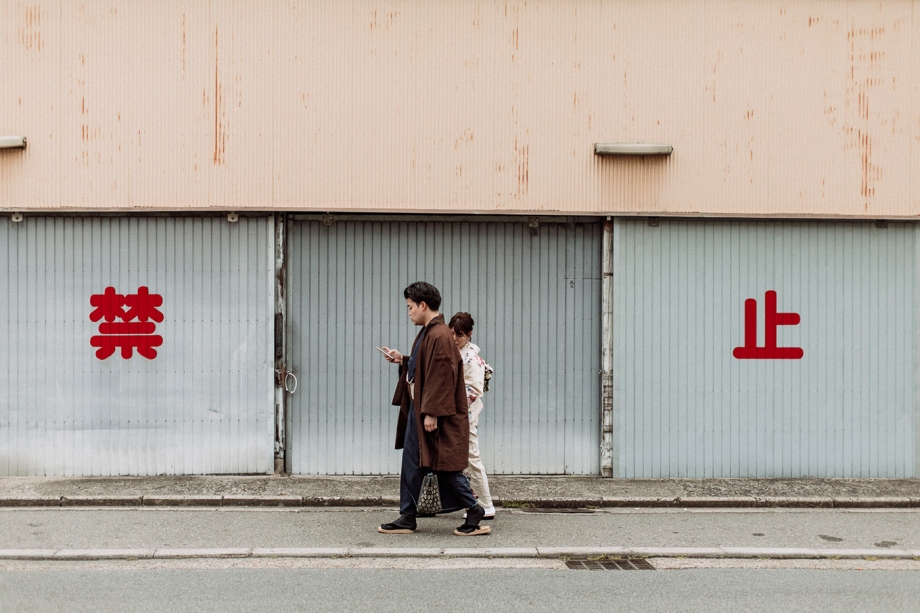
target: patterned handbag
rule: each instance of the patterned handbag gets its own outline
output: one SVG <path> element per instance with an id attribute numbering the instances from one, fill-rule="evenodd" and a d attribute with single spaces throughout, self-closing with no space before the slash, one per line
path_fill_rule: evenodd
<path id="1" fill-rule="evenodd" d="M 435 515 L 441 511 L 441 504 L 437 476 L 432 472 L 430 472 L 423 478 L 421 490 L 417 506 L 417 514 L 421 516 L 430 515 Z"/>

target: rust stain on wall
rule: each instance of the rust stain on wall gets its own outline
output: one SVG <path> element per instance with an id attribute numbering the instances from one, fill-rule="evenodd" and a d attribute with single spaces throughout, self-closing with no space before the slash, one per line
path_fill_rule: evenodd
<path id="1" fill-rule="evenodd" d="M 186 14 L 183 12 L 181 22 L 181 51 L 182 73 L 183 79 L 185 79 L 186 75 L 187 38 L 187 21 Z"/>
<path id="2" fill-rule="evenodd" d="M 214 142 L 213 163 L 220 166 L 223 162 L 223 156 L 225 152 L 226 136 L 226 127 L 221 121 L 221 106 L 222 98 L 219 69 L 219 33 L 218 28 L 215 28 L 215 68 L 214 91 Z"/>
<path id="3" fill-rule="evenodd" d="M 517 188 L 516 195 L 526 195 L 529 191 L 529 145 L 519 146 L 517 137 L 515 140 L 515 150 L 518 158 L 517 165 Z"/>
<path id="4" fill-rule="evenodd" d="M 884 125 L 885 120 L 872 106 L 871 102 L 873 93 L 886 84 L 885 74 L 886 54 L 875 42 L 881 40 L 885 32 L 884 26 L 872 28 L 852 28 L 847 34 L 850 57 L 849 81 L 846 91 L 846 103 L 849 110 L 845 132 L 848 139 L 846 147 L 850 149 L 855 148 L 859 150 L 860 184 L 860 195 L 867 200 L 864 204 L 865 209 L 869 208 L 869 200 L 875 196 L 877 184 L 883 178 L 883 169 L 874 162 L 873 151 L 877 141 L 877 130 Z"/>
<path id="5" fill-rule="evenodd" d="M 880 168 L 872 163 L 872 149 L 873 141 L 869 134 L 859 131 L 858 136 L 861 152 L 861 169 L 862 173 L 861 194 L 864 198 L 870 198 L 875 195 L 875 183 L 880 179 L 882 174 Z M 866 206 L 868 209 L 868 202 Z"/>
<path id="6" fill-rule="evenodd" d="M 41 51 L 44 45 L 40 30 L 42 13 L 40 6 L 28 6 L 24 8 L 23 17 L 23 26 L 19 28 L 17 33 L 19 42 L 27 49 L 34 49 L 37 51 Z"/>

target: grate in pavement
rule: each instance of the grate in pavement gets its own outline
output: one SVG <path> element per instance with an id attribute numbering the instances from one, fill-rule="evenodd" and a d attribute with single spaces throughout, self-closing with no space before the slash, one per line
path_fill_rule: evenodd
<path id="1" fill-rule="evenodd" d="M 644 559 L 638 558 L 633 558 L 629 559 L 584 560 L 567 560 L 566 564 L 569 569 L 580 570 L 655 570 L 655 568 Z"/>
<path id="2" fill-rule="evenodd" d="M 545 514 L 594 514 L 597 512 L 593 509 L 581 508 L 555 507 L 545 508 L 535 507 L 527 507 L 519 509 L 522 513 Z"/>

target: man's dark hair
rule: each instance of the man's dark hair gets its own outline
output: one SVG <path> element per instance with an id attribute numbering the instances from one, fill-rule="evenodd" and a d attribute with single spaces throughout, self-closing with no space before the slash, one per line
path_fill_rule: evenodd
<path id="1" fill-rule="evenodd" d="M 474 321 L 471 315 L 466 312 L 457 312 L 451 319 L 448 325 L 454 333 L 464 336 L 468 336 L 472 333 L 474 325 Z"/>
<path id="2" fill-rule="evenodd" d="M 442 299 L 439 290 L 431 284 L 423 281 L 418 281 L 408 286 L 404 291 L 404 298 L 409 299 L 418 304 L 425 302 L 429 308 L 434 311 L 439 311 Z"/>

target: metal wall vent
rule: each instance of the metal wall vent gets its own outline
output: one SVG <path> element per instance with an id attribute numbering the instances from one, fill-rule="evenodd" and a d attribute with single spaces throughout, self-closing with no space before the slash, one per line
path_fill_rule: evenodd
<path id="1" fill-rule="evenodd" d="M 644 559 L 637 558 L 631 559 L 588 560 L 567 560 L 566 564 L 569 569 L 580 570 L 657 570 Z"/>

